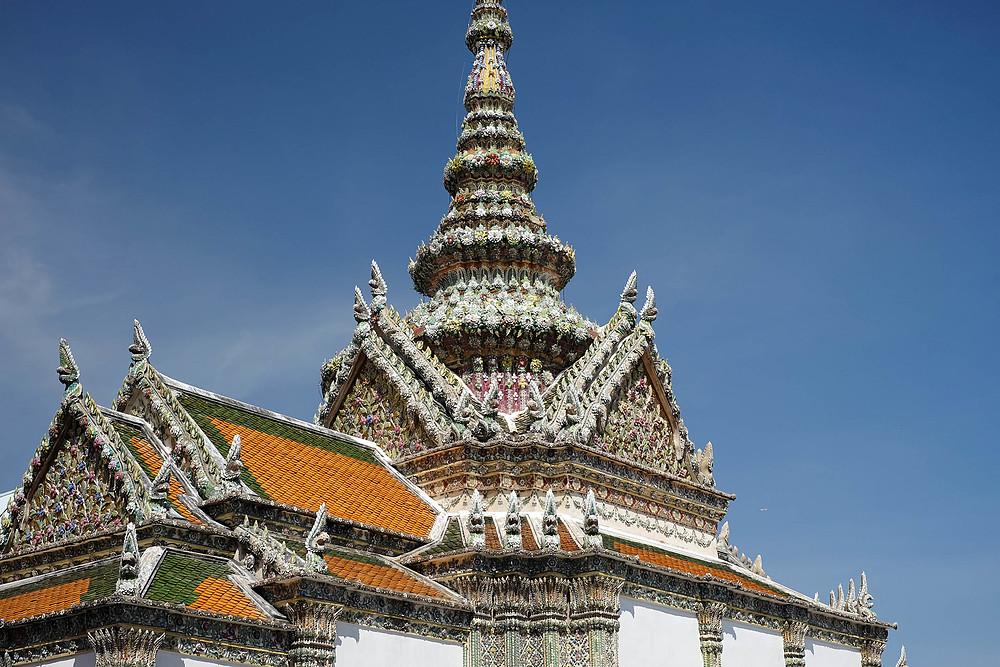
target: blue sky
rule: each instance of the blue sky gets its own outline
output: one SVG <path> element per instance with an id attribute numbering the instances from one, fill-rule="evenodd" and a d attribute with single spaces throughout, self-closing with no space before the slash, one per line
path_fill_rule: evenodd
<path id="1" fill-rule="evenodd" d="M 990 642 L 997 594 L 997 409 L 1000 174 L 1000 8 L 992 2 L 632 2 L 509 1 L 515 44 L 507 59 L 518 93 L 517 117 L 542 176 L 534 197 L 552 232 L 576 247 L 578 272 L 564 296 L 595 322 L 608 320 L 630 270 L 657 290 L 657 347 L 671 362 L 682 414 L 698 446 L 713 441 L 719 488 L 738 494 L 729 516 L 733 542 L 752 556 L 760 552 L 771 577 L 820 598 L 866 569 L 879 618 L 900 623 L 883 657 L 893 665 L 903 642 L 914 664 L 988 664 L 998 659 Z M 319 364 L 350 341 L 353 285 L 367 282 L 369 260 L 378 259 L 397 310 L 415 305 L 406 263 L 448 207 L 440 172 L 454 150 L 470 56 L 463 42 L 471 2 L 97 4 L 8 2 L 0 9 L 0 487 L 15 486 L 59 401 L 57 339 L 67 337 L 82 368 L 84 387 L 101 403 L 110 404 L 127 369 L 132 317 L 143 321 L 158 369 L 178 379 L 301 418 L 311 419 L 318 401 Z"/>

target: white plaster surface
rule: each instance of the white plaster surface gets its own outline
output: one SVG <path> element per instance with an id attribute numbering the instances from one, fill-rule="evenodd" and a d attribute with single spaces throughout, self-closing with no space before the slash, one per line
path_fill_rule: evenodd
<path id="1" fill-rule="evenodd" d="M 805 654 L 806 667 L 861 667 L 861 654 L 859 650 L 831 643 L 806 639 Z"/>
<path id="2" fill-rule="evenodd" d="M 195 656 L 168 651 L 157 651 L 156 660 L 156 667 L 235 667 L 244 664 L 230 661 L 214 659 L 201 656 Z"/>
<path id="3" fill-rule="evenodd" d="M 392 632 L 351 624 L 337 622 L 336 667 L 398 667 L 402 665 L 409 667 L 463 667 L 463 644 Z"/>
<path id="4" fill-rule="evenodd" d="M 96 654 L 93 652 L 79 654 L 36 663 L 31 663 L 32 667 L 94 667 L 96 660 Z"/>
<path id="5" fill-rule="evenodd" d="M 697 618 L 694 614 L 622 596 L 619 638 L 619 657 L 620 667 L 645 667 L 649 665 L 676 665 L 682 667 L 702 667 L 702 658 L 700 648 Z"/>
<path id="6" fill-rule="evenodd" d="M 784 658 L 783 639 L 780 632 L 740 623 L 723 620 L 723 643 L 722 664 L 734 667 L 784 667 Z"/>

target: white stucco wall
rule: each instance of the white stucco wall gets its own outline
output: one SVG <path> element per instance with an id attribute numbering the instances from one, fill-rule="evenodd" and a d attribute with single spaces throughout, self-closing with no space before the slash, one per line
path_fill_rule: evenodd
<path id="1" fill-rule="evenodd" d="M 831 643 L 806 639 L 805 654 L 806 667 L 861 667 L 861 654 L 859 650 Z"/>
<path id="2" fill-rule="evenodd" d="M 183 654 L 175 652 L 161 650 L 157 652 L 156 659 L 156 667 L 240 667 L 244 664 L 223 660 L 218 660 L 206 657 Z"/>
<path id="3" fill-rule="evenodd" d="M 463 667 L 463 644 L 375 629 L 369 627 L 337 622 L 336 667 L 437 667 Z"/>
<path id="4" fill-rule="evenodd" d="M 698 667 L 702 665 L 697 618 L 694 614 L 622 596 L 619 638 L 620 667 L 645 667 L 649 665 L 670 665 Z"/>
<path id="5" fill-rule="evenodd" d="M 780 632 L 735 622 L 723 620 L 723 643 L 722 664 L 734 667 L 784 667 L 783 639 Z"/>
<path id="6" fill-rule="evenodd" d="M 94 667 L 96 660 L 96 654 L 92 652 L 78 654 L 73 656 L 54 659 L 35 663 L 31 663 L 32 667 Z"/>

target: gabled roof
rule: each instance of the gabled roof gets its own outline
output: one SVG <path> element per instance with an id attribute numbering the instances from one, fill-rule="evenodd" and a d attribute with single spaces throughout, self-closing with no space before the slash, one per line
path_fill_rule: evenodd
<path id="1" fill-rule="evenodd" d="M 234 582 L 234 575 L 238 574 L 229 562 L 222 559 L 205 557 L 168 549 L 159 562 L 157 569 L 146 587 L 143 597 L 152 600 L 183 605 L 190 609 L 246 618 L 252 620 L 268 620 L 269 616 L 249 594 Z"/>
<path id="2" fill-rule="evenodd" d="M 0 620 L 10 622 L 48 613 L 66 610 L 76 604 L 108 597 L 114 594 L 119 571 L 119 562 L 117 558 L 112 558 L 71 569 L 56 575 L 41 575 L 0 587 Z"/>
<path id="3" fill-rule="evenodd" d="M 364 585 L 397 593 L 426 596 L 439 600 L 458 602 L 461 598 L 439 584 L 382 556 L 347 549 L 327 548 L 322 555 L 331 575 L 347 580 L 360 583 Z"/>
<path id="4" fill-rule="evenodd" d="M 241 438 L 242 481 L 258 496 L 291 506 L 315 512 L 324 502 L 329 516 L 421 538 L 429 537 L 440 512 L 421 491 L 392 469 L 388 461 L 375 446 L 352 437 L 211 393 L 164 377 L 165 382 L 175 394 L 180 404 L 216 449 L 226 455 L 235 435 Z"/>

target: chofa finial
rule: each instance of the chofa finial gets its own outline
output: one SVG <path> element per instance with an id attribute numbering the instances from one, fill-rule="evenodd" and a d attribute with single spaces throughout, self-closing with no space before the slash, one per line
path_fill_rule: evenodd
<path id="1" fill-rule="evenodd" d="M 147 361 L 152 353 L 152 347 L 144 332 L 139 320 L 134 319 L 133 334 L 133 344 L 129 346 L 129 350 L 132 355 L 133 362 Z"/>
<path id="2" fill-rule="evenodd" d="M 655 321 L 658 312 L 655 306 L 655 293 L 650 285 L 647 289 L 645 302 L 640 313 L 641 319 L 650 322 Z"/>
<path id="3" fill-rule="evenodd" d="M 373 299 L 380 297 L 385 297 L 387 293 L 387 284 L 383 277 L 377 262 L 373 258 L 371 265 L 371 277 L 369 284 Z"/>
<path id="4" fill-rule="evenodd" d="M 362 293 L 359 287 L 355 285 L 354 316 L 358 323 L 368 321 L 371 317 L 371 313 L 365 301 Z"/>
<path id="5" fill-rule="evenodd" d="M 905 645 L 901 645 L 901 652 L 900 657 L 895 667 L 908 667 L 907 662 L 905 647 Z"/>
<path id="6" fill-rule="evenodd" d="M 621 294 L 620 299 L 621 303 L 631 304 L 635 302 L 638 294 L 637 287 L 637 271 L 632 271 Z"/>
<path id="7" fill-rule="evenodd" d="M 79 384 L 80 374 L 79 368 L 74 358 L 68 342 L 64 339 L 60 339 L 59 352 L 60 350 L 60 365 L 56 370 L 59 377 L 59 381 L 65 386 L 65 393 L 67 396 L 74 393 L 81 393 Z"/>

